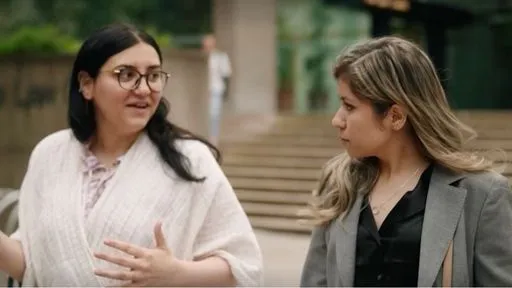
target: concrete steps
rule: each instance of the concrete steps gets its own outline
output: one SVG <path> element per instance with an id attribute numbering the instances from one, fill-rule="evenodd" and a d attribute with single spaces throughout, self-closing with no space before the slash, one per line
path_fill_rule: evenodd
<path id="1" fill-rule="evenodd" d="M 223 167 L 263 167 L 286 168 L 297 168 L 295 169 L 310 168 L 317 169 L 321 167 L 330 157 L 319 157 L 315 158 L 307 157 L 299 157 L 301 156 L 293 157 L 271 156 L 239 155 L 231 154 L 228 150 L 227 153 L 223 155 Z"/>
<path id="2" fill-rule="evenodd" d="M 316 186 L 316 181 L 312 180 L 303 180 L 299 178 L 293 179 L 269 178 L 265 179 L 253 177 L 238 177 L 232 176 L 228 174 L 229 179 L 232 185 L 238 189 L 254 189 L 266 191 L 281 191 L 304 192 L 310 192 Z"/>
<path id="3" fill-rule="evenodd" d="M 297 193 L 293 191 L 284 191 L 262 190 L 238 189 L 236 191 L 239 200 L 243 202 L 265 203 L 284 204 L 297 204 L 302 205 L 307 202 L 310 198 L 310 192 L 301 193 Z"/>
<path id="4" fill-rule="evenodd" d="M 330 115 L 309 115 L 305 116 L 289 115 L 280 115 L 258 120 L 256 116 L 247 118 L 250 122 L 251 131 L 244 128 L 244 120 L 232 120 L 230 127 L 230 136 L 222 139 L 220 147 L 223 154 L 222 168 L 233 186 L 238 197 L 254 228 L 261 228 L 293 232 L 308 233 L 312 227 L 299 223 L 298 212 L 306 208 L 313 189 L 315 189 L 322 165 L 329 159 L 342 151 L 336 136 L 336 132 L 330 125 Z M 491 154 L 495 157 L 499 155 L 499 161 L 512 162 L 512 123 L 512 112 L 506 113 L 479 112 L 467 114 L 462 113 L 463 118 L 479 132 L 479 138 L 468 145 L 475 150 L 503 149 L 504 154 Z M 504 175 L 512 179 L 512 164 L 505 169 Z M 236 132 L 243 129 L 243 133 Z M 265 123 L 259 125 L 254 123 Z"/>
<path id="5" fill-rule="evenodd" d="M 271 216 L 272 217 L 265 216 L 261 216 L 251 215 L 250 220 L 253 227 L 260 228 L 264 228 L 266 229 L 290 232 L 311 233 L 311 227 L 307 225 L 301 224 L 295 219 L 291 218 L 286 218 Z"/>
<path id="6" fill-rule="evenodd" d="M 281 179 L 295 179 L 310 180 L 317 181 L 319 174 L 319 170 L 316 168 L 305 168 L 283 167 L 262 167 L 240 166 L 224 166 L 224 172 L 232 177 L 248 177 L 268 179 L 276 178 L 277 177 Z"/>

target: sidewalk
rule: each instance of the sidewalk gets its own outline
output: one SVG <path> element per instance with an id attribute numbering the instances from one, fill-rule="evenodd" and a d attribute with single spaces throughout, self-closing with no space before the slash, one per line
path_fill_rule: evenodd
<path id="1" fill-rule="evenodd" d="M 310 236 L 305 234 L 298 234 L 265 230 L 259 229 L 255 229 L 256 236 L 259 242 L 262 251 L 264 263 L 264 281 L 263 286 L 270 287 L 299 287 L 300 275 L 310 241 Z"/>

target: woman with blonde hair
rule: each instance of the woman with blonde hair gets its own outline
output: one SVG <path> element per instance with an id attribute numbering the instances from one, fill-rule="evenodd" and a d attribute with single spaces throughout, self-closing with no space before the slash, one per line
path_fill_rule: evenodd
<path id="1" fill-rule="evenodd" d="M 492 170 L 492 162 L 468 150 L 466 142 L 475 136 L 474 131 L 457 119 L 451 110 L 434 67 L 429 58 L 417 45 L 396 37 L 383 37 L 354 45 L 343 52 L 337 59 L 333 72 L 342 104 L 332 120 L 332 125 L 338 130 L 339 138 L 346 151 L 325 164 L 318 191 L 314 195 L 310 211 L 316 224 L 302 273 L 300 286 L 512 286 L 512 196 L 507 179 Z"/>

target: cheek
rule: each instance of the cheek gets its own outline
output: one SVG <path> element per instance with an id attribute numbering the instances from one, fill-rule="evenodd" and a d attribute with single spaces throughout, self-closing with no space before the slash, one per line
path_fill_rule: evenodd
<path id="1" fill-rule="evenodd" d="M 154 93 L 151 95 L 152 101 L 153 104 L 154 102 L 157 106 L 162 98 L 162 94 L 160 93 Z"/>
<path id="2" fill-rule="evenodd" d="M 102 111 L 110 111 L 119 110 L 124 107 L 126 96 L 127 98 L 129 92 L 121 88 L 114 85 L 98 85 L 95 90 L 94 96 L 94 100 L 98 108 Z"/>
<path id="3" fill-rule="evenodd" d="M 369 149 L 374 149 L 371 147 L 379 147 L 385 140 L 387 138 L 386 133 L 379 125 L 367 117 L 363 115 L 354 114 L 347 117 L 347 127 L 346 131 L 349 135 L 351 142 L 362 148 Z"/>

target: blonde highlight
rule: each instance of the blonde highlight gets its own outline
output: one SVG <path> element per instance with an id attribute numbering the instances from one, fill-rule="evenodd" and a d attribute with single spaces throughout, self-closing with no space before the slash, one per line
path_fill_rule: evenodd
<path id="1" fill-rule="evenodd" d="M 467 144 L 478 136 L 476 132 L 457 118 L 450 108 L 443 88 L 434 66 L 425 52 L 415 44 L 399 37 L 388 36 L 369 40 L 349 47 L 339 55 L 333 69 L 333 75 L 336 80 L 346 80 L 351 90 L 356 96 L 371 101 L 377 113 L 394 104 L 398 104 L 407 109 L 407 119 L 412 133 L 425 157 L 436 164 L 457 172 L 479 172 L 493 169 L 493 162 L 481 155 L 468 149 Z M 313 198 L 307 211 L 303 211 L 301 215 L 311 217 L 314 225 L 324 225 L 338 217 L 343 217 L 351 208 L 358 194 L 368 193 L 376 183 L 379 175 L 378 160 L 372 158 L 360 160 L 351 159 L 345 152 L 331 159 L 323 168 L 318 187 L 313 194 Z"/>

